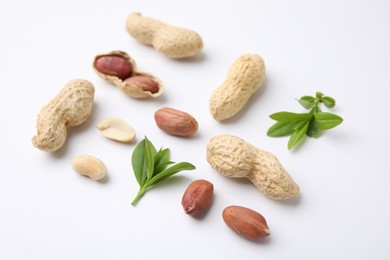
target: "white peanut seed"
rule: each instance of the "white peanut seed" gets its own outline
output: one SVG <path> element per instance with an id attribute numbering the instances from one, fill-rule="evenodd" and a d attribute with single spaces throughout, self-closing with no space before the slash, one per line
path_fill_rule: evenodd
<path id="1" fill-rule="evenodd" d="M 121 142 L 130 142 L 134 140 L 135 138 L 135 130 L 128 123 L 121 119 L 110 117 L 112 118 L 107 118 L 102 120 L 97 126 L 97 127 L 101 132 L 104 136 L 110 139 Z"/>
<path id="2" fill-rule="evenodd" d="M 83 155 L 81 156 L 77 156 L 73 158 L 71 164 L 72 164 L 72 168 L 78 173 L 89 177 L 94 180 L 100 180 L 104 178 L 107 174 L 107 170 L 105 164 L 99 159 L 95 157 L 88 155 Z"/>

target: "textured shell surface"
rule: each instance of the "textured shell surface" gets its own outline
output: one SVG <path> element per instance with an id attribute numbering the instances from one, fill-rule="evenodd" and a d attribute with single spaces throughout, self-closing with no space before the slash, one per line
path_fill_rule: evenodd
<path id="1" fill-rule="evenodd" d="M 147 45 L 152 45 L 154 40 L 156 31 L 160 30 L 161 27 L 166 27 L 166 24 L 158 20 L 151 18 L 142 16 L 140 12 L 134 12 L 129 15 L 126 21 L 126 29 L 129 34 L 140 42 Z"/>
<path id="2" fill-rule="evenodd" d="M 276 200 L 284 200 L 298 195 L 300 191 L 299 187 L 283 167 L 275 155 L 267 151 L 258 148 L 250 144 L 244 140 L 236 136 L 230 135 L 218 135 L 210 140 L 207 146 L 206 158 L 209 163 L 214 169 L 222 175 L 229 177 L 238 178 L 242 177 L 247 178 L 253 182 L 259 190 L 269 197 Z"/>
<path id="3" fill-rule="evenodd" d="M 82 79 L 76 79 L 68 82 L 56 97 L 43 106 L 37 118 L 37 135 L 33 137 L 32 141 L 34 146 L 42 150 L 50 152 L 58 150 L 65 142 L 67 134 L 66 126 L 76 126 L 85 122 L 91 113 L 93 105 L 94 93 L 95 88 L 89 81 Z"/>
<path id="4" fill-rule="evenodd" d="M 265 78 L 265 65 L 263 59 L 258 55 L 246 54 L 239 57 L 231 66 L 226 79 L 221 86 L 216 89 L 211 95 L 209 104 L 210 106 L 210 112 L 217 121 L 221 121 L 232 117 L 238 113 L 246 105 L 250 98 L 256 91 L 260 89 Z"/>
<path id="5" fill-rule="evenodd" d="M 177 59 L 193 56 L 201 52 L 203 45 L 202 37 L 197 33 L 195 31 L 180 27 L 173 26 L 152 18 L 143 16 L 139 13 L 131 13 L 126 20 L 126 26 L 127 32 L 141 43 L 153 46 L 157 50 L 169 57 Z"/>
<path id="6" fill-rule="evenodd" d="M 156 32 L 156 36 L 153 41 L 154 48 L 160 51 L 169 57 L 174 58 L 183 58 L 193 56 L 197 54 L 202 50 L 203 46 L 203 42 L 199 34 L 194 31 L 188 29 L 177 27 L 169 26 L 159 30 Z"/>
<path id="7" fill-rule="evenodd" d="M 207 146 L 207 160 L 213 168 L 217 170 L 221 174 L 228 177 L 239 178 L 243 177 L 248 178 L 251 171 L 251 164 L 246 162 L 248 158 L 252 158 L 252 154 L 251 147 L 246 144 L 242 139 L 238 139 L 232 138 L 228 135 L 221 135 L 215 137 L 211 139 Z"/>
<path id="8" fill-rule="evenodd" d="M 94 95 L 95 90 L 93 85 L 89 81 L 83 80 L 72 80 L 67 84 L 63 90 L 55 100 L 59 103 L 61 99 L 64 101 L 59 104 L 58 110 L 60 110 L 62 114 L 61 118 L 65 121 L 67 126 L 74 126 L 79 125 L 86 121 L 92 111 Z"/>

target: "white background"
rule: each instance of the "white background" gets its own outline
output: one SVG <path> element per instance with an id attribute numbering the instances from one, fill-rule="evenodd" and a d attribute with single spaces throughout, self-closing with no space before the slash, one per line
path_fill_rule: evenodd
<path id="1" fill-rule="evenodd" d="M 1 1 L 0 8 L 1 133 L 0 194 L 0 259 L 192 259 L 389 259 L 390 175 L 388 166 L 390 74 L 390 1 L 253 1 L 145 1 L 42 1 Z M 285 202 L 274 201 L 261 194 L 249 181 L 228 179 L 215 172 L 206 161 L 206 144 L 211 137 L 223 133 L 234 134 L 256 146 L 274 153 L 301 188 L 301 197 Z M 75 78 L 84 78 L 92 82 L 96 89 L 93 113 L 84 125 L 70 130 L 66 144 L 60 151 L 50 154 L 32 147 L 31 139 L 35 132 L 35 121 L 40 108 L 60 91 L 66 82 Z M 271 138 L 266 135 L 267 129 L 274 123 L 267 115 L 282 110 L 304 112 L 295 99 L 305 95 L 314 95 L 317 90 L 336 98 L 337 104 L 333 112 L 345 118 L 341 126 L 324 133 L 319 139 L 308 139 L 294 151 L 287 151 L 287 138 Z M 210 115 L 208 101 L 212 91 L 224 81 L 229 66 L 243 53 L 261 54 L 267 65 L 265 88 L 254 95 L 243 111 L 233 119 L 218 124 Z M 199 57 L 183 60 L 172 60 L 151 48 L 140 44 L 126 33 L 124 25 L 127 15 L 133 11 L 197 31 L 204 40 L 204 50 Z M 122 49 L 136 60 L 139 70 L 154 74 L 165 83 L 166 90 L 159 99 L 138 100 L 127 97 L 118 89 L 99 78 L 90 66 L 96 54 Z M 173 162 L 188 161 L 196 165 L 197 170 L 183 172 L 149 190 L 136 207 L 129 205 L 139 189 L 131 168 L 131 154 L 136 144 L 146 135 L 157 147 L 171 148 Z M 231 231 L 223 222 L 221 212 L 228 205 L 246 206 L 263 214 L 269 225 L 272 236 L 259 242 L 246 241 Z M 153 113 L 164 105 L 186 111 L 198 119 L 199 131 L 192 139 L 178 138 L 165 134 L 155 125 Z M 184 213 L 180 203 L 183 192 L 191 181 L 202 178 L 211 181 L 215 188 L 215 198 L 211 208 L 202 219 L 194 219 Z M 109 116 L 116 116 L 128 121 L 137 131 L 136 143 L 128 144 L 117 143 L 104 138 L 95 127 L 100 120 Z M 70 159 L 81 154 L 92 154 L 104 161 L 109 171 L 108 180 L 99 183 L 77 174 L 71 168 Z"/>

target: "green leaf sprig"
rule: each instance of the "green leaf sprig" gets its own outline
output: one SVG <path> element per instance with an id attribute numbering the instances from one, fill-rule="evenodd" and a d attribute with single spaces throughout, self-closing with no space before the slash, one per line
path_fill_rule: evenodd
<path id="1" fill-rule="evenodd" d="M 181 171 L 186 170 L 194 170 L 195 166 L 187 162 L 173 163 L 175 162 L 170 161 L 170 150 L 167 148 L 163 149 L 161 148 L 157 151 L 152 143 L 148 139 L 146 136 L 136 147 L 133 152 L 132 157 L 132 165 L 135 176 L 140 188 L 134 200 L 130 203 L 134 206 L 136 204 L 149 188 L 156 184 Z M 172 166 L 168 168 L 169 164 Z"/>
<path id="2" fill-rule="evenodd" d="M 288 149 L 291 149 L 297 145 L 305 136 L 312 137 L 319 137 L 322 131 L 330 129 L 339 125 L 344 121 L 341 117 L 335 114 L 327 112 L 322 112 L 319 106 L 322 102 L 328 109 L 334 108 L 336 103 L 332 97 L 324 96 L 321 92 L 317 92 L 315 97 L 311 96 L 303 96 L 298 101 L 304 108 L 311 111 L 307 113 L 278 112 L 270 115 L 270 119 L 278 121 L 268 129 L 267 136 L 274 137 L 290 136 L 288 144 Z"/>

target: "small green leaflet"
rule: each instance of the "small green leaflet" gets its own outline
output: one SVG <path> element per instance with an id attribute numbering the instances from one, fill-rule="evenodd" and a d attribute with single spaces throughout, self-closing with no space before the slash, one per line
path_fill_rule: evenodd
<path id="1" fill-rule="evenodd" d="M 298 122 L 277 122 L 272 126 L 270 127 L 267 133 L 268 136 L 273 137 L 277 137 L 288 136 L 292 134 Z"/>
<path id="2" fill-rule="evenodd" d="M 157 165 L 163 164 L 169 161 L 170 159 L 170 150 L 168 148 L 164 149 L 161 148 L 156 154 L 154 160 L 154 167 L 159 166 Z"/>
<path id="3" fill-rule="evenodd" d="M 327 112 L 322 112 L 318 113 L 315 113 L 314 116 L 316 123 L 317 121 L 318 126 L 321 130 L 325 130 L 333 128 L 341 124 L 343 120 L 341 117 L 335 114 Z"/>
<path id="4" fill-rule="evenodd" d="M 311 96 L 304 96 L 302 97 L 297 101 L 303 106 L 303 107 L 307 109 L 311 109 L 315 104 L 315 98 Z"/>
<path id="5" fill-rule="evenodd" d="M 322 98 L 322 101 L 327 108 L 334 108 L 335 106 L 335 100 L 333 98 L 326 96 Z"/>
<path id="6" fill-rule="evenodd" d="M 154 169 L 154 157 L 156 153 L 156 150 L 149 140 L 145 137 L 145 141 L 144 146 L 145 146 L 144 151 L 144 159 L 145 171 L 142 173 L 146 174 L 146 179 L 148 180 L 152 177 Z"/>
<path id="7" fill-rule="evenodd" d="M 160 182 L 177 173 L 184 170 L 192 170 L 196 169 L 195 166 L 187 162 L 180 162 L 162 171 L 158 174 L 157 174 L 145 184 L 148 186 L 151 186 L 156 184 L 156 183 Z"/>
<path id="8" fill-rule="evenodd" d="M 288 149 L 290 149 L 294 147 L 298 142 L 302 140 L 305 135 L 307 130 L 309 126 L 310 120 L 305 120 L 307 121 L 303 121 L 295 127 L 294 131 L 291 136 L 288 143 Z"/>
<path id="9" fill-rule="evenodd" d="M 140 199 L 149 188 L 160 182 L 181 171 L 186 170 L 194 170 L 195 166 L 190 163 L 186 162 L 175 163 L 170 160 L 170 151 L 168 148 L 164 149 L 156 150 L 152 143 L 151 143 L 146 136 L 136 147 L 133 152 L 132 157 L 132 164 L 135 177 L 140 187 L 140 188 L 134 200 L 130 203 L 134 206 Z M 171 164 L 172 166 L 168 168 Z"/>
<path id="10" fill-rule="evenodd" d="M 146 179 L 147 178 L 143 179 L 144 175 L 146 178 L 146 174 L 144 174 L 144 169 L 146 166 L 144 165 L 145 159 L 144 161 L 145 141 L 146 140 L 142 140 L 136 147 L 133 152 L 132 157 L 132 165 L 134 173 L 134 174 L 139 185 L 141 186 L 145 183 Z"/>
<path id="11" fill-rule="evenodd" d="M 282 122 L 294 122 L 299 121 L 306 120 L 311 118 L 311 115 L 309 113 L 305 113 L 301 114 L 289 112 L 279 112 L 271 115 L 270 116 L 271 119 Z"/>
<path id="12" fill-rule="evenodd" d="M 307 130 L 306 135 L 309 137 L 319 137 L 322 131 L 321 130 L 319 127 L 317 122 L 313 116 L 310 120 L 309 126 Z"/>
<path id="13" fill-rule="evenodd" d="M 297 113 L 282 111 L 270 115 L 270 118 L 276 121 L 267 131 L 267 135 L 271 137 L 277 137 L 290 136 L 288 144 L 288 149 L 291 149 L 297 145 L 305 136 L 312 137 L 319 137 L 323 131 L 333 128 L 341 124 L 343 120 L 341 117 L 335 114 L 327 112 L 322 112 L 319 106 L 321 102 L 329 109 L 335 106 L 336 102 L 332 97 L 324 96 L 321 92 L 317 92 L 315 97 L 309 96 L 303 96 L 297 101 L 306 109 L 310 109 L 310 113 Z"/>

